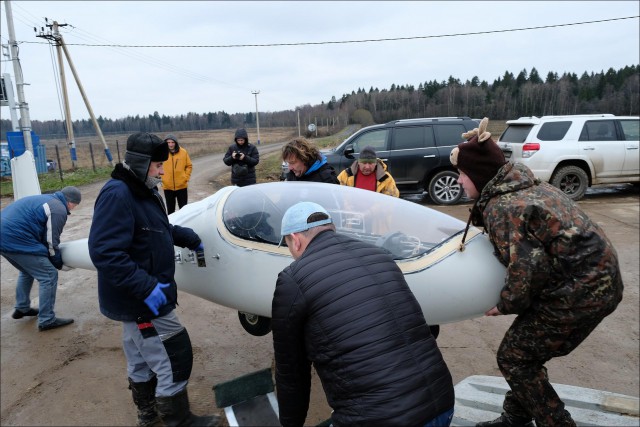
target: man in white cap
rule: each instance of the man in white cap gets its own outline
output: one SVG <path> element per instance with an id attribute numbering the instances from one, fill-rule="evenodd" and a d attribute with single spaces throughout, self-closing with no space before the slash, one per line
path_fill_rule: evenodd
<path id="1" fill-rule="evenodd" d="M 387 426 L 391 425 L 448 426 L 453 415 L 454 393 L 452 378 L 426 322 L 420 307 L 408 286 L 400 269 L 385 251 L 367 243 L 336 233 L 331 217 L 322 206 L 311 202 L 301 202 L 290 207 L 282 218 L 281 233 L 295 261 L 279 274 L 272 304 L 272 323 L 276 368 L 276 386 L 281 426 L 301 426 L 305 424 L 310 394 L 311 368 L 313 364 L 322 382 L 332 413 L 333 425 Z"/>
<path id="2" fill-rule="evenodd" d="M 58 272 L 63 266 L 59 245 L 62 231 L 71 212 L 81 202 L 81 193 L 77 187 L 68 186 L 53 194 L 46 194 L 24 197 L 10 204 L 1 213 L 1 226 L 0 253 L 16 268 L 20 271 L 16 289 L 16 303 L 12 318 L 20 319 L 26 316 L 38 316 L 38 327 L 41 332 L 72 324 L 74 319 L 56 317 L 54 311 L 58 279 Z M 34 280 L 39 281 L 39 309 L 30 307 L 30 293 Z"/>

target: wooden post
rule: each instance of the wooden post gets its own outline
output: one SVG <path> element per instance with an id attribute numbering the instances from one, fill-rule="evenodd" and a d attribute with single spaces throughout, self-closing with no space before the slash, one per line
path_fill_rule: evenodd
<path id="1" fill-rule="evenodd" d="M 91 157 L 92 165 L 94 173 L 96 172 L 96 168 L 94 156 L 92 145 L 92 144 L 93 143 L 89 142 L 90 155 Z"/>
<path id="2" fill-rule="evenodd" d="M 55 145 L 56 156 L 58 163 L 58 168 L 61 181 L 61 182 L 63 181 L 63 177 L 61 161 L 59 151 L 58 144 Z"/>

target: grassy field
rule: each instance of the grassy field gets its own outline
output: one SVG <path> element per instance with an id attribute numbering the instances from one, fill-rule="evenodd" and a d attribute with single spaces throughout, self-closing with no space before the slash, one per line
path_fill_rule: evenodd
<path id="1" fill-rule="evenodd" d="M 62 186 L 73 185 L 77 186 L 107 179 L 112 169 L 107 160 L 102 142 L 95 137 L 80 137 L 76 139 L 77 164 L 74 170 L 66 141 L 61 139 L 40 141 L 46 148 L 47 158 L 55 160 L 62 172 L 63 181 L 61 181 L 59 171 L 39 175 L 42 193 L 59 190 Z M 192 158 L 210 154 L 225 152 L 228 146 L 232 143 L 235 129 L 175 132 L 180 145 L 187 149 Z M 267 182 L 277 180 L 280 174 L 281 159 L 278 152 L 262 157 L 256 170 L 258 182 Z M 281 128 L 260 128 L 261 145 L 285 141 L 297 136 L 297 128 L 279 127 Z M 129 134 L 104 136 L 115 164 L 123 158 Z M 344 135 L 333 136 L 311 139 L 320 148 L 334 147 L 344 139 Z M 491 134 L 496 141 L 507 126 L 505 121 L 489 121 L 488 130 Z M 13 197 L 13 189 L 10 177 L 0 181 L 0 197 Z M 257 134 L 255 129 L 247 129 L 250 142 L 257 143 Z M 223 179 L 228 180 L 227 173 Z M 163 133 L 160 137 L 165 138 Z"/>
<path id="2" fill-rule="evenodd" d="M 58 190 L 63 186 L 72 185 L 76 186 L 107 179 L 113 167 L 109 163 L 104 152 L 104 147 L 99 137 L 80 137 L 76 139 L 76 146 L 77 160 L 75 170 L 72 163 L 70 153 L 65 140 L 45 140 L 40 143 L 46 147 L 47 158 L 52 159 L 59 165 L 59 171 L 39 175 L 42 193 Z M 235 129 L 179 132 L 174 133 L 180 145 L 184 147 L 192 158 L 199 157 L 205 155 L 225 152 L 227 148 L 233 141 Z M 297 128 L 267 128 L 260 131 L 261 144 L 266 144 L 285 141 L 297 136 Z M 111 153 L 115 164 L 123 159 L 129 134 L 104 136 Z M 7 176 L 0 184 L 0 196 L 9 197 L 13 196 L 13 190 L 11 178 Z M 254 144 L 257 140 L 257 134 L 254 129 L 248 129 L 249 140 Z M 63 182 L 59 177 L 62 170 Z M 166 136 L 161 134 L 161 139 Z"/>

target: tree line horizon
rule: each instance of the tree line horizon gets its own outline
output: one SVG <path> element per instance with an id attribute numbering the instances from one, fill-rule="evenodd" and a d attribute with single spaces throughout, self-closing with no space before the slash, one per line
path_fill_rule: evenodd
<path id="1" fill-rule="evenodd" d="M 529 73 L 525 68 L 516 75 L 507 71 L 490 84 L 475 77 L 463 83 L 451 75 L 447 81 L 426 81 L 416 86 L 409 84 L 392 84 L 389 89 L 359 88 L 337 99 L 334 95 L 329 101 L 314 105 L 306 104 L 290 110 L 259 113 L 260 127 L 298 127 L 298 110 L 303 129 L 311 122 L 328 132 L 355 123 L 365 126 L 394 120 L 427 117 L 488 117 L 494 120 L 508 120 L 526 116 L 589 114 L 609 113 L 618 116 L 637 116 L 640 112 L 640 65 L 632 65 L 616 70 L 610 68 L 605 72 L 581 74 L 549 72 L 544 81 L 534 66 Z M 115 119 L 99 116 L 97 120 L 103 134 L 125 134 L 139 131 L 155 133 L 256 127 L 255 112 L 229 114 L 224 111 L 201 113 L 191 112 L 173 116 L 161 115 L 155 111 L 147 116 L 138 115 Z M 66 137 L 65 120 L 31 120 L 32 130 L 42 139 Z M 97 135 L 90 119 L 73 120 L 74 136 L 86 136 Z M 0 134 L 6 138 L 6 131 L 12 131 L 11 121 L 3 118 L 0 122 Z"/>

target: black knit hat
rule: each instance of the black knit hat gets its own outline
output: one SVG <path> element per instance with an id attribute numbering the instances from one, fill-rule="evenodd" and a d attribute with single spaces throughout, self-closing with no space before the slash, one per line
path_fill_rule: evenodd
<path id="1" fill-rule="evenodd" d="M 377 158 L 377 155 L 375 149 L 371 146 L 366 146 L 360 151 L 358 159 L 360 161 L 370 161 L 375 162 Z"/>
<path id="2" fill-rule="evenodd" d="M 169 151 L 168 144 L 154 134 L 140 132 L 130 135 L 127 141 L 127 147 L 125 155 L 125 162 L 138 179 L 145 181 L 149 167 L 151 162 L 163 162 L 167 160 L 169 155 Z"/>
<path id="3" fill-rule="evenodd" d="M 77 187 L 73 186 L 65 186 L 61 191 L 65 197 L 66 201 L 71 203 L 78 204 L 81 202 L 81 193 L 79 189 Z"/>
<path id="4" fill-rule="evenodd" d="M 461 171 L 467 175 L 476 187 L 477 191 L 481 192 L 486 185 L 497 173 L 502 166 L 507 163 L 502 151 L 491 137 L 490 133 L 486 131 L 488 120 L 486 117 L 480 122 L 479 127 L 461 135 L 468 140 L 460 144 L 453 149 L 450 155 L 450 162 Z"/>

